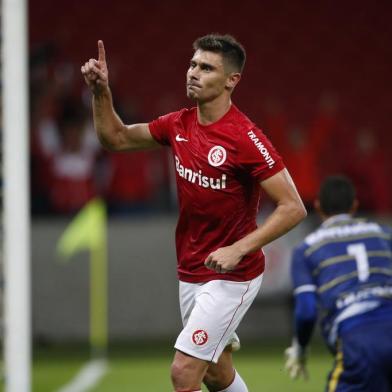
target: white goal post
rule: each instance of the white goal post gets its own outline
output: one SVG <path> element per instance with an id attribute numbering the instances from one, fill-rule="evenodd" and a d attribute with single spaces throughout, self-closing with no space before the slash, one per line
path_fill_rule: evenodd
<path id="1" fill-rule="evenodd" d="M 1 12 L 2 34 L 2 85 L 3 129 L 3 178 L 4 202 L 3 207 L 4 245 L 4 330 L 5 392 L 31 392 L 31 323 L 30 248 L 29 173 L 28 82 L 28 60 L 27 39 L 28 35 L 27 10 L 26 0 L 3 0 Z"/>

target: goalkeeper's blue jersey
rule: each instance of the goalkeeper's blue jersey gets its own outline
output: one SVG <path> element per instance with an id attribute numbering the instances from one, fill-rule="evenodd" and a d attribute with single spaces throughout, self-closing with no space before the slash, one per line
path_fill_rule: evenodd
<path id="1" fill-rule="evenodd" d="M 294 286 L 294 294 L 305 292 L 316 292 L 318 301 L 322 332 L 325 339 L 330 346 L 334 345 L 339 327 L 344 321 L 354 318 L 366 317 L 371 313 L 383 313 L 383 317 L 392 318 L 392 232 L 390 228 L 373 222 L 353 218 L 349 215 L 344 214 L 334 216 L 323 223 L 321 227 L 306 237 L 304 241 L 294 250 L 292 266 L 292 278 Z"/>

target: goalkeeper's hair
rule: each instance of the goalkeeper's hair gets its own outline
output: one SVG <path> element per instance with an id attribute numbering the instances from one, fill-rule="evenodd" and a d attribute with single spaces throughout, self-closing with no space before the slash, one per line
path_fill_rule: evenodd
<path id="1" fill-rule="evenodd" d="M 242 72 L 245 64 L 246 58 L 246 52 L 243 46 L 232 36 L 227 34 L 223 35 L 215 34 L 209 34 L 195 40 L 193 44 L 194 51 L 199 50 L 209 51 L 221 54 L 224 62 L 225 66 L 229 68 L 235 72 Z"/>
<path id="2" fill-rule="evenodd" d="M 323 213 L 329 216 L 344 213 L 348 213 L 352 209 L 356 194 L 355 188 L 351 180 L 344 176 L 340 175 L 326 177 L 320 188 L 319 195 L 320 207 Z"/>

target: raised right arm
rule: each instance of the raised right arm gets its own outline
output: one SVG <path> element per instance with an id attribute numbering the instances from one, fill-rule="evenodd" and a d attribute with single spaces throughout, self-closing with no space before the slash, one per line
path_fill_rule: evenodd
<path id="1" fill-rule="evenodd" d="M 94 94 L 92 100 L 94 124 L 98 139 L 105 148 L 112 151 L 123 151 L 147 149 L 159 146 L 151 134 L 147 123 L 142 123 L 130 125 L 125 125 L 115 111 L 113 105 L 111 92 L 108 87 L 107 90 L 100 94 Z"/>
<path id="2" fill-rule="evenodd" d="M 93 109 L 94 124 L 97 136 L 103 146 L 112 151 L 124 151 L 146 149 L 157 147 L 159 144 L 151 135 L 148 124 L 144 123 L 129 125 L 125 125 L 115 111 L 108 81 L 108 72 L 103 41 L 98 41 L 98 60 L 91 59 L 81 67 L 81 71 L 87 84 L 93 93 L 92 105 Z"/>

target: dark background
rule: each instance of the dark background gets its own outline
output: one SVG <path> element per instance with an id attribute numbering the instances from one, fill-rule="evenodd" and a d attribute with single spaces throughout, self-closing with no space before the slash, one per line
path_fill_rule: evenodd
<path id="1" fill-rule="evenodd" d="M 50 118 L 63 135 L 64 119 L 81 118 L 85 129 L 91 120 L 90 98 L 80 74 L 80 66 L 90 58 L 97 56 L 97 40 L 102 39 L 105 44 L 112 88 L 117 109 L 126 122 L 149 121 L 160 115 L 192 104 L 185 97 L 185 73 L 192 55 L 192 42 L 199 36 L 212 32 L 231 33 L 246 47 L 248 57 L 243 77 L 233 96 L 234 103 L 262 128 L 282 154 L 306 203 L 310 207 L 322 177 L 332 173 L 344 173 L 352 177 L 358 189 L 363 212 L 391 214 L 392 170 L 391 148 L 392 56 L 392 29 L 390 21 L 392 6 L 391 1 L 242 1 L 151 1 L 135 2 L 91 0 L 77 1 L 35 0 L 30 7 L 30 29 L 32 120 L 32 160 L 33 212 L 37 214 L 71 214 L 97 193 L 107 199 L 111 213 L 130 214 L 154 210 L 171 211 L 175 203 L 172 190 L 171 167 L 165 151 L 139 154 L 119 158 L 95 148 L 90 173 L 90 188 L 79 201 L 59 208 L 51 192 L 55 189 L 54 159 L 58 150 L 42 153 L 42 135 L 38 137 L 44 118 Z M 66 187 L 62 186 L 62 197 L 66 198 Z"/>

